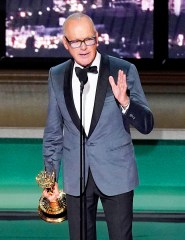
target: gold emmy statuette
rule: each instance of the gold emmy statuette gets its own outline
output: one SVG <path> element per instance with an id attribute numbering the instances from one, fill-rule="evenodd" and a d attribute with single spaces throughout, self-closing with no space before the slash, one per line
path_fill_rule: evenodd
<path id="1" fill-rule="evenodd" d="M 62 221 L 66 220 L 67 216 L 67 215 L 66 194 L 62 191 L 60 189 L 59 193 L 59 197 L 54 202 L 50 202 L 48 199 L 43 196 L 40 197 L 39 202 L 38 211 L 40 218 L 47 222 L 56 223 L 62 222 Z M 41 188 L 46 189 L 52 194 L 55 182 L 55 176 L 54 171 L 52 174 L 46 171 L 42 171 L 36 176 L 36 180 L 38 184 Z"/>

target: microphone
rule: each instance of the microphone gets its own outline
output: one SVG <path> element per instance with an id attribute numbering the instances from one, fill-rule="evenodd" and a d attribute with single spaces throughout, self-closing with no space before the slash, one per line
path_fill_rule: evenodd
<path id="1" fill-rule="evenodd" d="M 87 83 L 88 79 L 87 72 L 93 73 L 96 74 L 98 73 L 97 68 L 97 66 L 89 66 L 91 67 L 86 67 L 82 69 L 83 68 L 77 67 L 75 67 L 76 74 L 79 79 L 79 80 L 81 83 L 81 88 L 83 92 L 84 85 Z"/>

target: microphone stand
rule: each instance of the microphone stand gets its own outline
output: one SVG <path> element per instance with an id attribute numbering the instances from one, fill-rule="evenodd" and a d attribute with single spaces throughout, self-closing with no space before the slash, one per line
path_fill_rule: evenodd
<path id="1" fill-rule="evenodd" d="M 86 201 L 85 182 L 85 136 L 84 132 L 85 133 L 82 123 L 82 116 L 83 118 L 82 109 L 82 98 L 84 86 L 87 83 L 88 79 L 87 72 L 91 69 L 89 68 L 84 68 L 82 69 L 78 67 L 75 68 L 76 74 L 76 75 L 79 79 L 80 83 L 80 240 L 86 240 L 87 238 L 87 220 L 86 205 Z M 97 67 L 93 66 L 95 67 L 92 67 L 90 72 L 98 73 L 97 72 Z M 93 70 L 92 72 L 93 68 L 95 68 L 94 71 Z"/>
<path id="2" fill-rule="evenodd" d="M 85 85 L 83 80 L 81 81 L 80 82 L 80 240 L 86 240 L 86 202 L 85 187 L 85 154 L 84 135 L 84 131 L 82 123 L 82 118 L 83 114 L 82 107 L 82 98 L 84 86 Z M 83 197 L 83 193 L 84 195 L 84 200 Z"/>

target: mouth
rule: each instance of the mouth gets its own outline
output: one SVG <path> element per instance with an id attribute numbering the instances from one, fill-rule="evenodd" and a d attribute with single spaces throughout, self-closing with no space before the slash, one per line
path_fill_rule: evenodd
<path id="1" fill-rule="evenodd" d="M 91 53 L 80 53 L 79 55 L 82 57 L 86 57 Z"/>

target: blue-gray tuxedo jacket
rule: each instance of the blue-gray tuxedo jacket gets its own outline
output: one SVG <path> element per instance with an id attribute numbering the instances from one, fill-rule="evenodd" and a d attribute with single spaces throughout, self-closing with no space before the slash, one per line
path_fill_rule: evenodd
<path id="1" fill-rule="evenodd" d="M 130 124 L 140 132 L 147 135 L 153 128 L 153 116 L 149 108 L 143 91 L 141 85 L 137 70 L 134 65 L 126 61 L 106 55 L 102 55 L 101 60 L 93 113 L 89 134 L 85 139 L 85 182 L 87 181 L 88 173 L 89 168 L 90 168 L 97 187 L 105 194 L 111 196 L 127 192 L 134 189 L 138 184 L 138 175 L 133 146 L 130 133 Z M 73 60 L 69 60 L 50 69 L 49 78 L 49 95 L 48 114 L 43 141 L 43 152 L 45 168 L 49 172 L 55 170 L 57 180 L 62 161 L 64 191 L 68 194 L 75 196 L 80 195 L 80 120 L 74 105 L 72 90 L 72 78 Z M 116 80 L 119 68 L 123 70 L 127 77 L 128 90 L 130 97 L 130 104 L 129 108 L 125 114 L 123 114 L 120 107 L 113 94 L 108 78 L 111 74 Z"/>

